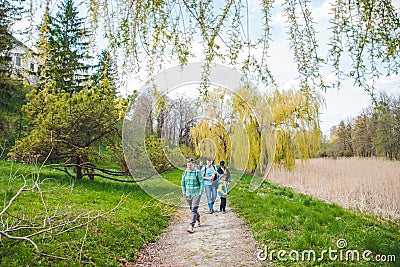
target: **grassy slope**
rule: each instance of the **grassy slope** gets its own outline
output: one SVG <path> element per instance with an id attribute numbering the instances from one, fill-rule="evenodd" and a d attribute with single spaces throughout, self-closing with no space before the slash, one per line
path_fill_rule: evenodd
<path id="1" fill-rule="evenodd" d="M 269 254 L 273 250 L 286 250 L 289 254 L 292 249 L 299 251 L 315 249 L 317 256 L 324 250 L 332 249 L 337 250 L 336 242 L 340 239 L 345 239 L 348 245 L 344 252 L 349 249 L 362 251 L 369 250 L 375 254 L 395 254 L 397 261 L 390 266 L 400 266 L 400 232 L 399 221 L 390 222 L 382 220 L 377 217 L 373 217 L 347 210 L 337 205 L 329 204 L 301 194 L 296 194 L 290 189 L 276 186 L 266 181 L 256 192 L 249 192 L 248 188 L 251 177 L 246 174 L 233 190 L 229 198 L 239 215 L 245 218 L 261 248 L 265 250 L 264 245 L 268 247 Z M 361 262 L 351 261 L 347 262 L 331 261 L 328 255 L 324 256 L 325 260 L 312 262 L 279 261 L 275 252 L 272 259 L 280 266 L 367 266 L 385 266 L 385 263 Z M 284 257 L 289 258 L 288 254 Z"/>
<path id="2" fill-rule="evenodd" d="M 111 209 L 117 205 L 122 196 L 130 195 L 116 211 L 108 215 L 103 219 L 92 222 L 89 226 L 87 233 L 85 227 L 51 238 L 47 235 L 34 238 L 42 253 L 50 254 L 65 258 L 67 260 L 58 260 L 34 253 L 33 247 L 29 243 L 9 240 L 4 238 L 0 239 L 0 266 L 80 266 L 86 262 L 92 262 L 99 266 L 117 266 L 119 259 L 126 259 L 133 262 L 137 254 L 137 249 L 158 237 L 168 224 L 171 208 L 156 202 L 136 185 L 132 184 L 124 184 L 100 180 L 92 182 L 85 179 L 81 181 L 73 181 L 60 172 L 44 169 L 40 173 L 41 179 L 47 178 L 41 186 L 44 193 L 49 215 L 62 214 L 63 219 L 69 218 L 92 211 L 91 216 Z M 0 211 L 13 194 L 15 194 L 22 182 L 22 177 L 32 177 L 31 173 L 37 173 L 37 169 L 31 165 L 14 164 L 12 168 L 10 163 L 0 162 L 0 191 L 2 199 L 0 206 Z M 28 218 L 33 218 L 37 225 L 42 225 L 44 208 L 37 191 L 32 192 L 26 192 L 19 198 L 9 213 Z M 4 219 L 12 220 L 11 216 L 5 215 Z"/>

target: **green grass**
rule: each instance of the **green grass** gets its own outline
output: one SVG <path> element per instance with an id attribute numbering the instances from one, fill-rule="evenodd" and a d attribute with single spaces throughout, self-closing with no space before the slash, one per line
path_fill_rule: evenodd
<path id="1" fill-rule="evenodd" d="M 94 181 L 86 180 L 76 181 L 67 177 L 64 173 L 47 169 L 42 169 L 39 176 L 48 214 L 52 216 L 57 214 L 62 216 L 54 219 L 53 224 L 60 220 L 72 219 L 79 214 L 85 214 L 89 212 L 91 216 L 108 211 L 117 205 L 123 196 L 127 196 L 118 209 L 102 218 L 90 223 L 87 229 L 83 227 L 56 236 L 48 234 L 38 236 L 33 238 L 42 253 L 64 258 L 63 260 L 37 254 L 30 243 L 23 241 L 16 241 L 1 237 L 0 242 L 0 266 L 80 266 L 93 263 L 99 266 L 120 266 L 119 259 L 126 259 L 132 262 L 137 258 L 139 248 L 143 247 L 146 243 L 156 240 L 167 226 L 174 209 L 158 202 L 149 196 L 136 184 L 125 184 L 98 179 Z M 1 211 L 8 201 L 17 191 L 23 183 L 23 177 L 29 180 L 36 179 L 39 169 L 33 165 L 13 164 L 8 162 L 0 161 L 0 191 L 2 200 L 0 204 Z M 22 193 L 8 213 L 4 215 L 3 222 L 13 223 L 17 220 L 10 215 L 17 216 L 24 219 L 24 224 L 42 226 L 45 213 L 45 209 L 37 190 Z M 29 233 L 25 230 L 15 234 L 23 235 Z M 174 176 L 170 172 L 168 176 Z M 82 223 L 87 219 L 81 219 Z"/>
<path id="2" fill-rule="evenodd" d="M 172 172 L 166 172 L 161 175 L 165 178 L 165 179 L 169 181 L 173 184 L 180 186 L 181 186 L 182 176 L 183 171 L 179 170 L 176 170 Z"/>
<path id="3" fill-rule="evenodd" d="M 232 191 L 229 197 L 232 206 L 240 216 L 244 217 L 261 249 L 268 252 L 267 259 L 272 255 L 273 262 L 280 266 L 400 266 L 400 221 L 390 221 L 345 209 L 337 205 L 326 203 L 305 195 L 295 193 L 290 189 L 277 186 L 265 181 L 258 190 L 251 192 L 247 190 L 252 176 L 244 175 L 240 182 Z M 372 255 L 395 255 L 397 261 L 392 263 L 358 261 L 352 260 L 346 261 L 346 250 L 358 250 L 362 260 L 362 253 L 367 250 L 372 251 Z M 306 250 L 315 250 L 317 261 L 301 261 L 301 253 Z M 348 246 L 344 249 L 338 249 L 336 242 L 340 239 L 346 239 Z M 318 260 L 324 250 L 329 250 L 329 248 L 338 252 L 332 252 L 331 257 L 326 253 L 322 260 Z M 281 257 L 288 260 L 283 262 L 277 257 L 278 250 L 284 250 L 286 254 Z M 299 261 L 290 259 L 296 259 L 295 251 L 289 258 L 289 253 L 293 250 L 300 252 Z M 336 254 L 337 260 L 331 260 Z"/>
<path id="4" fill-rule="evenodd" d="M 138 249 L 157 239 L 168 224 L 169 219 L 175 209 L 160 203 L 150 197 L 137 184 L 125 184 L 98 179 L 91 181 L 86 179 L 76 181 L 66 177 L 64 173 L 43 168 L 40 172 L 41 187 L 50 216 L 57 214 L 63 215 L 53 221 L 71 219 L 78 215 L 92 211 L 91 216 L 110 210 L 118 204 L 122 197 L 128 196 L 118 209 L 102 218 L 91 223 L 87 229 L 83 227 L 56 236 L 47 234 L 33 238 L 42 253 L 64 258 L 63 260 L 37 254 L 29 242 L 12 240 L 0 237 L 0 266 L 79 266 L 95 264 L 99 266 L 120 266 L 119 258 L 134 262 L 138 254 Z M 400 234 L 399 221 L 390 221 L 344 209 L 336 205 L 325 203 L 304 195 L 295 193 L 291 190 L 265 182 L 256 192 L 249 192 L 248 188 L 251 177 L 245 174 L 229 196 L 229 200 L 240 216 L 244 217 L 261 248 L 267 245 L 269 254 L 272 250 L 298 251 L 313 250 L 319 255 L 324 250 L 337 249 L 336 240 L 346 239 L 348 244 L 347 249 L 362 251 L 369 250 L 375 255 L 395 255 L 398 262 L 386 264 L 390 266 L 399 266 L 400 254 Z M 37 179 L 38 168 L 32 165 L 12 164 L 8 162 L 0 161 L 0 191 L 2 199 L 0 206 L 0 211 L 22 184 L 23 177 Z M 37 191 L 29 191 L 21 195 L 3 219 L 3 223 L 13 223 L 16 219 L 9 215 L 23 217 L 26 224 L 43 224 L 44 207 Z M 272 260 L 279 266 L 385 266 L 384 263 L 345 261 L 331 261 L 327 256 L 321 261 L 279 261 L 275 252 Z M 166 178 L 179 186 L 182 172 L 178 170 L 162 174 Z"/>

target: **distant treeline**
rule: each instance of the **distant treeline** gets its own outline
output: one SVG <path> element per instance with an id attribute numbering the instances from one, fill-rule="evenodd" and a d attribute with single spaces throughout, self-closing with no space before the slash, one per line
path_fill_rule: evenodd
<path id="1" fill-rule="evenodd" d="M 365 109 L 355 118 L 349 119 L 345 121 L 341 121 L 339 125 L 331 127 L 330 140 L 324 142 L 319 152 L 319 156 L 324 157 L 349 157 L 353 156 L 366 157 L 374 157 L 372 156 L 385 157 L 394 160 L 400 160 L 400 96 L 390 96 L 386 94 L 381 94 L 376 100 L 376 104 Z"/>

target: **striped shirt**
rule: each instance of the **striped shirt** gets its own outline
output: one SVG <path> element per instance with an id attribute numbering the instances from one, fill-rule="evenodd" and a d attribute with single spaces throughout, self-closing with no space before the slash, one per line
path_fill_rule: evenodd
<path id="1" fill-rule="evenodd" d="M 203 191 L 204 183 L 202 176 L 200 171 L 194 169 L 191 171 L 187 169 L 182 175 L 182 192 L 184 196 L 192 197 L 197 195 L 201 195 Z"/>

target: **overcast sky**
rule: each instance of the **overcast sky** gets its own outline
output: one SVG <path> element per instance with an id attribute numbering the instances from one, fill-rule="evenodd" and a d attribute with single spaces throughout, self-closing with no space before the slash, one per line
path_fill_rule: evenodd
<path id="1" fill-rule="evenodd" d="M 331 126 L 336 125 L 342 120 L 348 119 L 357 115 L 365 108 L 370 105 L 371 101 L 370 96 L 361 88 L 353 86 L 353 80 L 348 80 L 343 82 L 341 89 L 330 89 L 326 92 L 322 92 L 326 102 L 326 106 L 322 108 L 321 121 L 321 127 L 324 134 L 328 134 Z M 286 23 L 286 19 L 280 7 L 284 0 L 276 0 L 274 4 L 274 10 L 272 18 L 272 41 L 270 45 L 269 60 L 269 65 L 281 88 L 290 88 L 295 87 L 297 74 L 296 67 L 294 63 L 292 54 L 289 50 L 289 45 Z M 317 39 L 320 46 L 318 51 L 323 58 L 327 55 L 328 43 L 330 35 L 329 25 L 330 11 L 332 0 L 312 0 L 312 16 L 316 21 L 315 27 L 317 32 Z M 257 0 L 249 0 L 250 28 L 250 35 L 254 37 L 259 36 L 262 28 L 259 21 L 260 15 L 260 10 Z M 400 75 L 394 76 L 388 77 L 382 77 L 375 87 L 391 94 L 400 96 Z M 128 86 L 127 91 L 139 88 L 143 82 L 131 77 L 127 82 Z M 400 11 L 400 0 L 393 0 L 392 2 Z M 324 75 L 328 80 L 334 78 L 329 72 Z M 25 22 L 21 22 L 15 26 L 20 29 L 23 28 Z M 57 1 L 53 1 L 51 10 L 56 10 Z M 21 37 L 23 42 L 32 38 L 27 37 Z M 201 45 L 198 45 L 198 50 L 201 54 Z M 193 61 L 198 61 L 200 57 L 196 57 Z M 99 45 L 103 47 L 106 45 L 100 42 Z M 41 18 L 36 19 L 38 25 Z M 196 50 L 196 44 L 194 44 L 194 50 Z M 79 9 L 83 11 L 83 6 Z"/>

